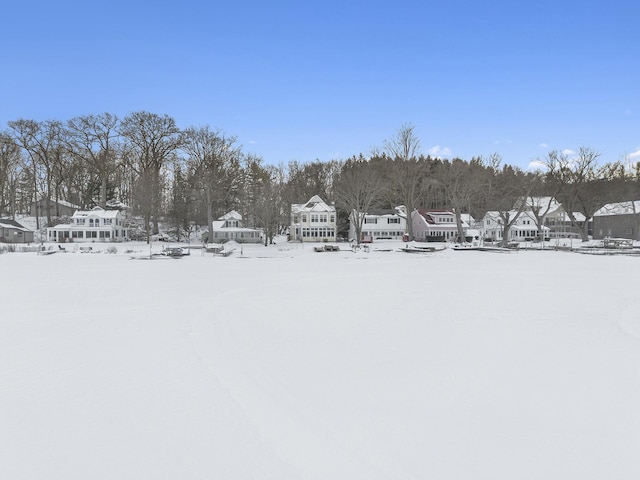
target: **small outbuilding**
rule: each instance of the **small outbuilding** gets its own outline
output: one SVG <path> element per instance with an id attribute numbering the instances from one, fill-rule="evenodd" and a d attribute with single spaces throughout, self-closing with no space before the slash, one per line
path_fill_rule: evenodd
<path id="1" fill-rule="evenodd" d="M 30 243 L 34 241 L 34 232 L 14 220 L 8 219 L 0 219 L 0 243 Z"/>

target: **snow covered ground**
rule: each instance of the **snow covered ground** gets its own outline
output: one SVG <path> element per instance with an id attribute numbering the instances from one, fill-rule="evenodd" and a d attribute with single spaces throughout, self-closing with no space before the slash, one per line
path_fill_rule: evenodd
<path id="1" fill-rule="evenodd" d="M 370 252 L 314 252 L 310 245 L 244 246 L 228 257 L 202 256 L 198 250 L 181 259 L 131 260 L 149 252 L 148 246 L 117 245 L 118 254 L 69 252 L 46 256 L 29 253 L 0 254 L 0 468 L 5 479 L 284 479 L 532 479 L 640 479 L 640 257 L 588 256 L 556 251 L 522 251 L 512 254 L 444 251 L 426 255 L 375 250 L 402 246 L 395 243 L 373 245 Z"/>

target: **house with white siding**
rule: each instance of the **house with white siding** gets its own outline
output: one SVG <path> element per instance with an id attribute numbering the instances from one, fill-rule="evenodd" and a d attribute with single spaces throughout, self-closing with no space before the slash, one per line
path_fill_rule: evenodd
<path id="1" fill-rule="evenodd" d="M 218 220 L 212 222 L 211 235 L 209 242 L 214 243 L 222 243 L 231 240 L 241 243 L 260 243 L 263 238 L 263 233 L 262 229 L 245 227 L 243 223 L 243 216 L 238 212 L 233 210 L 218 218 Z"/>
<path id="2" fill-rule="evenodd" d="M 538 227 L 535 220 L 535 216 L 529 210 L 523 210 L 520 214 L 515 222 L 509 229 L 507 242 L 518 242 L 531 241 L 538 238 Z M 488 211 L 483 218 L 482 232 L 484 240 L 495 242 L 499 242 L 503 240 L 504 223 L 498 211 Z M 545 239 L 549 240 L 549 227 L 543 225 L 542 230 Z M 508 213 L 512 218 L 517 214 L 517 210 L 513 210 Z"/>
<path id="3" fill-rule="evenodd" d="M 402 240 L 403 236 L 406 232 L 406 216 L 398 214 L 398 211 L 390 210 L 379 210 L 370 212 L 363 214 L 352 214 L 350 218 L 349 239 L 353 240 L 356 239 L 356 227 L 354 220 L 359 215 L 364 217 L 362 225 L 361 237 L 360 241 L 365 243 L 377 240 Z"/>
<path id="4" fill-rule="evenodd" d="M 61 224 L 47 228 L 47 241 L 54 242 L 120 242 L 128 240 L 127 232 L 124 226 L 124 219 L 122 213 L 118 210 L 106 210 L 97 206 L 90 210 L 79 210 L 75 211 L 71 218 L 71 223 L 67 224 Z"/>
<path id="5" fill-rule="evenodd" d="M 335 242 L 337 234 L 337 216 L 335 206 L 326 204 L 318 195 L 315 195 L 305 203 L 301 204 L 291 204 L 291 211 L 290 240 L 306 242 Z"/>

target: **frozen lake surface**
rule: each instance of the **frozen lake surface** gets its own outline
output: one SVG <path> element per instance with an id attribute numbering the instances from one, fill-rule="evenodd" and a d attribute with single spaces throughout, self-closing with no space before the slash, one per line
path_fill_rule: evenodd
<path id="1" fill-rule="evenodd" d="M 640 479 L 640 258 L 590 256 L 551 251 L 522 251 L 512 254 L 444 251 L 431 254 L 407 254 L 396 251 L 400 244 L 373 245 L 370 252 L 314 252 L 310 245 L 285 244 L 276 246 L 244 246 L 228 257 L 201 256 L 199 251 L 180 259 L 132 260 L 130 256 L 148 254 L 148 246 L 117 245 L 118 254 L 72 252 L 43 256 L 32 253 L 0 254 L 0 466 L 6 479 L 326 479 L 571 479 Z"/>

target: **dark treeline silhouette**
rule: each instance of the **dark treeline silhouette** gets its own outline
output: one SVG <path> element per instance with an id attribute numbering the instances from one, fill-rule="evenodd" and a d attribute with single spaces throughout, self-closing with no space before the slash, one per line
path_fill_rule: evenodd
<path id="1" fill-rule="evenodd" d="M 503 162 L 498 154 L 470 159 L 443 159 L 423 155 L 412 125 L 403 125 L 381 148 L 367 154 L 358 153 L 346 159 L 268 164 L 261 157 L 243 152 L 235 137 L 206 126 L 179 128 L 171 116 L 139 111 L 121 119 L 109 113 L 77 117 L 66 121 L 20 119 L 8 122 L 5 129 L 0 131 L 0 218 L 26 214 L 38 199 L 43 206 L 37 220 L 51 226 L 60 221 L 56 206 L 64 201 L 85 208 L 118 208 L 125 204 L 133 217 L 139 218 L 147 238 L 158 231 L 158 221 L 168 222 L 181 235 L 199 225 L 210 225 L 213 220 L 231 210 L 240 211 L 247 225 L 264 228 L 269 240 L 289 224 L 290 204 L 303 202 L 316 195 L 337 206 L 340 220 L 339 230 L 346 235 L 350 216 L 357 221 L 353 213 L 404 206 L 407 213 L 419 208 L 443 208 L 455 212 L 459 227 L 464 212 L 480 219 L 487 211 L 498 211 L 507 230 L 525 205 L 520 199 L 530 198 L 529 207 L 540 196 L 552 197 L 562 204 L 572 222 L 578 225 L 577 213 L 589 218 L 606 203 L 640 199 L 640 166 L 623 161 L 600 163 L 600 154 L 589 147 L 581 147 L 575 155 L 552 151 L 539 162 L 544 166 L 538 171 L 526 171 Z M 535 216 L 545 214 L 533 208 Z"/>

